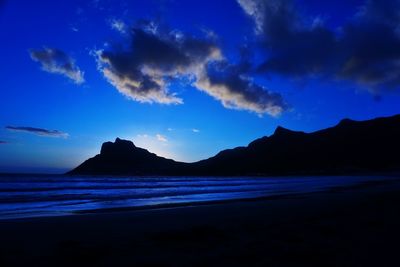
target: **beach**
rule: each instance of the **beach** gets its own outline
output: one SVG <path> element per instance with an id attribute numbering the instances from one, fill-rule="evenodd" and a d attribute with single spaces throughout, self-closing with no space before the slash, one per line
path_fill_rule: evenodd
<path id="1" fill-rule="evenodd" d="M 46 217 L 4 220 L 0 221 L 0 266 L 7 266 L 397 266 L 400 262 L 397 254 L 400 235 L 400 214 L 399 210 L 400 198 L 400 183 L 396 181 L 385 181 L 331 189 L 325 192 L 292 195 L 244 201 L 235 201 L 215 204 L 132 211 L 104 212 L 55 217 Z"/>

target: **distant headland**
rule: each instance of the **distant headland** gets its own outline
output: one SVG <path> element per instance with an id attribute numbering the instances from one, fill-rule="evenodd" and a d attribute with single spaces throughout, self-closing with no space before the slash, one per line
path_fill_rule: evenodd
<path id="1" fill-rule="evenodd" d="M 133 142 L 117 138 L 114 142 L 104 142 L 99 154 L 87 160 L 67 174 L 74 175 L 163 175 L 218 176 L 239 176 L 252 175 L 257 176 L 280 175 L 297 175 L 310 174 L 314 175 L 343 174 L 349 174 L 400 171 L 400 114 L 390 117 L 378 118 L 365 121 L 357 121 L 345 119 L 333 127 L 310 133 L 299 132 L 279 127 L 275 131 L 272 135 L 263 137 L 252 142 L 247 147 L 239 147 L 222 151 L 210 158 L 192 163 L 184 163 L 161 157 L 144 149 L 135 146 Z"/>

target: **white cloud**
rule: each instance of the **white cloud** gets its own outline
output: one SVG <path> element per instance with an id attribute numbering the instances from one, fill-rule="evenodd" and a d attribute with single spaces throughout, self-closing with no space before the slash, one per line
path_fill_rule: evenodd
<path id="1" fill-rule="evenodd" d="M 254 0 L 237 0 L 238 4 L 242 7 L 246 14 L 253 18 L 253 19 L 255 23 L 255 27 L 256 33 L 260 34 L 263 30 L 264 18 L 264 11 L 263 13 L 264 7 L 264 1 Z M 274 1 L 276 0 L 270 0 L 272 1 L 270 2 Z"/>
<path id="2" fill-rule="evenodd" d="M 277 116 L 287 109 L 287 105 L 282 98 L 280 94 L 272 92 L 262 86 L 256 84 L 249 78 L 234 72 L 228 65 L 228 67 L 219 69 L 210 73 L 205 71 L 200 74 L 195 84 L 195 86 L 221 102 L 225 108 L 240 110 L 246 110 L 254 112 L 261 116 L 266 113 L 272 116 Z"/>
<path id="3" fill-rule="evenodd" d="M 71 31 L 75 32 L 79 32 L 79 29 L 76 27 L 75 26 L 71 26 L 70 29 Z"/>
<path id="4" fill-rule="evenodd" d="M 127 26 L 122 20 L 116 19 L 111 19 L 109 22 L 112 29 L 117 31 L 123 34 L 125 34 L 127 30 Z"/>
<path id="5" fill-rule="evenodd" d="M 60 74 L 72 80 L 77 84 L 80 84 L 84 82 L 84 72 L 80 70 L 78 66 L 76 66 L 74 59 L 69 56 L 64 52 L 58 49 L 52 48 L 46 48 L 46 47 L 41 50 L 30 50 L 30 55 L 32 59 L 37 62 L 41 63 L 42 69 L 47 72 L 53 73 Z"/>
<path id="6" fill-rule="evenodd" d="M 182 37 L 177 39 L 177 34 L 175 30 L 167 33 L 161 33 L 139 29 L 134 29 L 133 32 L 131 48 L 127 50 L 108 51 L 100 50 L 93 52 L 97 60 L 99 70 L 110 83 L 121 93 L 133 100 L 143 103 L 183 104 L 183 100 L 176 95 L 176 93 L 170 92 L 169 87 L 172 80 L 187 77 L 192 77 L 197 70 L 209 61 L 220 57 L 220 52 L 213 42 L 192 37 Z"/>
<path id="7" fill-rule="evenodd" d="M 25 126 L 17 126 L 19 127 L 11 126 L 6 126 L 5 128 L 10 131 L 17 132 L 23 132 L 33 134 L 38 136 L 49 137 L 64 138 L 68 138 L 69 136 L 69 134 L 58 130 L 51 130 L 40 128 Z"/>
<path id="8" fill-rule="evenodd" d="M 143 103 L 183 104 L 183 100 L 170 90 L 170 84 L 177 80 L 189 82 L 196 88 L 219 100 L 226 108 L 251 111 L 261 115 L 265 113 L 275 116 L 280 114 L 286 107 L 280 95 L 272 92 L 261 86 L 256 85 L 245 76 L 245 71 L 237 72 L 238 66 L 230 65 L 224 58 L 220 49 L 213 38 L 207 37 L 203 39 L 191 36 L 186 36 L 179 31 L 159 32 L 157 27 L 153 27 L 149 31 L 145 27 L 133 29 L 132 36 L 132 42 L 127 49 L 99 50 L 94 53 L 98 63 L 98 69 L 111 84 L 121 93 L 131 99 Z M 227 66 L 210 70 L 213 65 Z"/>
<path id="9" fill-rule="evenodd" d="M 166 142 L 159 141 L 157 138 L 157 135 L 144 133 L 145 134 L 139 134 L 133 137 L 132 140 L 137 147 L 145 148 L 146 149 L 151 152 L 163 157 L 177 159 L 177 154 L 175 154 L 174 147 L 174 143 L 169 140 Z"/>
<path id="10" fill-rule="evenodd" d="M 197 133 L 201 132 L 200 131 L 199 129 L 194 128 L 193 127 L 192 132 Z"/>
<path id="11" fill-rule="evenodd" d="M 150 103 L 173 104 L 183 104 L 183 100 L 175 95 L 174 93 L 170 93 L 167 88 L 163 89 L 164 87 L 164 80 L 153 80 L 151 77 L 145 76 L 141 79 L 136 80 L 128 77 L 121 77 L 108 68 L 103 68 L 101 71 L 106 78 L 117 90 L 128 98 L 135 101 L 143 103 Z"/>
<path id="12" fill-rule="evenodd" d="M 168 142 L 168 141 L 165 136 L 164 136 L 160 134 L 156 134 L 156 137 L 158 141 L 163 142 Z"/>

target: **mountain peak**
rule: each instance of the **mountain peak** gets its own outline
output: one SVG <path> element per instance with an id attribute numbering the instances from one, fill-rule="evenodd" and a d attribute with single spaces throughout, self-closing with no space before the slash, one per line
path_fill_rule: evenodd
<path id="1" fill-rule="evenodd" d="M 348 118 L 346 118 L 342 119 L 339 123 L 339 125 L 345 125 L 350 124 L 356 121 L 353 120 Z"/>
<path id="2" fill-rule="evenodd" d="M 102 144 L 101 150 L 100 154 L 109 154 L 122 153 L 126 153 L 135 149 L 136 147 L 132 141 L 121 139 L 117 137 L 114 143 L 112 142 L 106 142 Z"/>
<path id="3" fill-rule="evenodd" d="M 275 130 L 273 135 L 276 136 L 276 135 L 280 135 L 284 134 L 293 133 L 294 131 L 288 129 L 281 126 L 278 126 Z"/>
<path id="4" fill-rule="evenodd" d="M 129 140 L 122 139 L 121 140 L 118 136 L 115 140 L 114 144 L 119 145 L 125 145 L 132 146 L 132 144 L 135 148 L 135 146 L 133 142 Z"/>

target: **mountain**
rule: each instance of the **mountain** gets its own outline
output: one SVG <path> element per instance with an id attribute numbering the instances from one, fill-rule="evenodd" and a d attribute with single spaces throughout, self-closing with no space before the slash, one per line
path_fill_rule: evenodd
<path id="1" fill-rule="evenodd" d="M 143 149 L 135 147 L 132 142 L 118 139 L 113 143 L 109 142 L 104 143 L 100 154 L 88 160 L 69 173 L 72 174 L 122 174 L 159 175 L 215 175 L 219 176 L 242 175 L 292 175 L 307 174 L 344 174 L 395 171 L 400 171 L 400 115 L 364 121 L 356 121 L 344 118 L 337 126 L 310 133 L 300 132 L 278 127 L 270 137 L 263 137 L 252 142 L 246 147 L 239 147 L 222 151 L 208 159 L 193 163 L 182 163 L 160 157 Z"/>
<path id="2" fill-rule="evenodd" d="M 99 175 L 103 174 L 118 175 L 124 174 L 131 175 L 149 175 L 168 174 L 173 170 L 183 169 L 188 163 L 183 163 L 161 157 L 144 149 L 136 147 L 131 141 L 116 138 L 115 142 L 107 142 L 103 143 L 100 153 L 94 157 L 87 160 L 67 174 L 82 174 Z"/>

